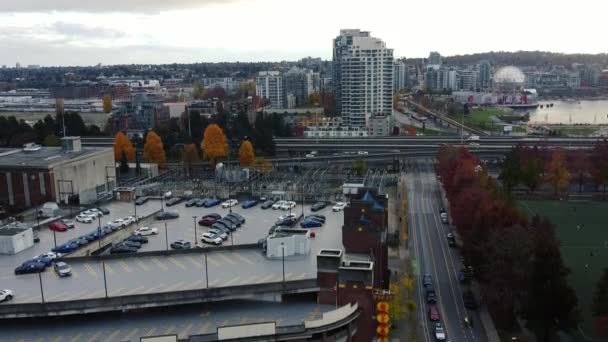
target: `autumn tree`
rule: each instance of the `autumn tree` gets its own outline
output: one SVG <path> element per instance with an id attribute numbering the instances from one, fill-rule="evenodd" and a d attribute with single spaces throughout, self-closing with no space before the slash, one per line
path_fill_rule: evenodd
<path id="1" fill-rule="evenodd" d="M 228 149 L 225 136 L 223 130 L 216 124 L 209 124 L 205 130 L 201 144 L 201 148 L 203 152 L 204 158 L 210 160 L 214 166 L 219 158 L 224 158 L 228 156 Z"/>
<path id="2" fill-rule="evenodd" d="M 135 151 L 131 142 L 127 136 L 120 130 L 115 136 L 114 141 L 114 151 L 115 161 L 120 161 L 124 153 L 126 160 L 130 161 L 134 160 L 135 155 Z"/>
<path id="3" fill-rule="evenodd" d="M 111 95 L 107 94 L 105 95 L 104 95 L 102 99 L 103 109 L 104 113 L 106 113 L 107 114 L 112 112 L 112 99 Z"/>
<path id="4" fill-rule="evenodd" d="M 56 114 L 63 114 L 64 112 L 64 99 L 62 98 L 56 98 L 55 101 L 55 110 Z"/>
<path id="5" fill-rule="evenodd" d="M 545 176 L 546 180 L 553 186 L 554 190 L 554 194 L 557 195 L 558 191 L 562 191 L 568 187 L 570 183 L 570 174 L 566 166 L 565 159 L 565 155 L 562 149 L 557 149 L 552 152 L 552 156 L 550 161 L 546 169 Z"/>
<path id="6" fill-rule="evenodd" d="M 535 147 L 533 148 L 524 148 L 520 150 L 521 179 L 523 184 L 527 186 L 530 192 L 534 192 L 540 184 L 543 177 L 544 167 L 544 163 L 539 150 Z"/>
<path id="7" fill-rule="evenodd" d="M 604 198 L 606 193 L 606 188 L 608 184 L 608 140 L 603 140 L 603 141 L 596 143 L 593 149 L 592 154 L 592 173 L 595 183 L 603 187 L 603 193 L 602 197 Z"/>
<path id="8" fill-rule="evenodd" d="M 592 307 L 592 314 L 596 321 L 596 328 L 601 336 L 605 336 L 608 335 L 608 269 L 604 269 L 604 271 L 601 277 L 596 286 L 593 298 Z"/>
<path id="9" fill-rule="evenodd" d="M 313 92 L 315 93 L 311 93 L 308 98 L 308 105 L 316 107 L 320 105 L 321 101 L 321 95 L 317 92 Z"/>
<path id="10" fill-rule="evenodd" d="M 583 185 L 589 177 L 589 175 L 591 172 L 591 163 L 588 152 L 579 150 L 573 153 L 568 153 L 568 160 L 567 164 L 573 180 L 577 181 L 578 187 L 579 195 L 582 191 Z"/>
<path id="11" fill-rule="evenodd" d="M 183 157 L 183 163 L 184 167 L 189 168 L 194 164 L 200 162 L 200 159 L 197 147 L 193 142 L 192 144 L 188 144 L 184 146 Z"/>
<path id="12" fill-rule="evenodd" d="M 242 144 L 239 151 L 239 157 L 240 165 L 243 166 L 248 166 L 252 165 L 255 159 L 254 151 L 252 143 L 248 140 L 245 140 Z"/>
<path id="13" fill-rule="evenodd" d="M 149 131 L 146 136 L 145 140 L 144 151 L 143 157 L 145 162 L 158 164 L 159 168 L 163 168 L 166 162 L 166 158 L 164 149 L 163 144 L 160 137 L 153 131 Z"/>

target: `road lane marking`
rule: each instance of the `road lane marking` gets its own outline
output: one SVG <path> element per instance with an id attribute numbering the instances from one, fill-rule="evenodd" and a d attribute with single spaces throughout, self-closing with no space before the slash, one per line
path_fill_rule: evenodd
<path id="1" fill-rule="evenodd" d="M 243 284 L 251 284 L 256 282 L 253 280 L 257 279 L 257 276 L 252 276 L 246 279 L 241 282 Z"/>
<path id="2" fill-rule="evenodd" d="M 190 256 L 186 256 L 185 258 L 196 267 L 202 269 L 203 265 L 202 266 L 202 262 L 196 260 Z"/>
<path id="3" fill-rule="evenodd" d="M 116 330 L 105 339 L 104 342 L 112 342 L 117 336 L 120 332 L 120 329 Z"/>
<path id="4" fill-rule="evenodd" d="M 146 272 L 149 272 L 150 270 L 151 269 L 140 260 L 138 259 L 136 259 L 136 262 L 141 269 Z"/>
<path id="5" fill-rule="evenodd" d="M 177 327 L 173 325 L 174 326 L 170 326 L 165 330 L 164 334 L 167 335 L 171 334 L 175 329 Z"/>
<path id="6" fill-rule="evenodd" d="M 193 326 L 192 322 L 191 324 L 189 324 L 183 329 L 178 333 L 178 339 L 181 335 L 181 338 L 185 338 L 184 339 L 189 337 L 189 335 L 188 335 Z"/>
<path id="7" fill-rule="evenodd" d="M 169 269 L 168 267 L 161 262 L 161 261 L 157 259 L 159 258 L 153 257 L 152 260 L 158 267 L 165 271 L 168 271 Z"/>
<path id="8" fill-rule="evenodd" d="M 140 330 L 138 328 L 134 328 L 134 329 L 130 331 L 127 335 L 122 338 L 122 340 L 127 341 L 131 341 L 133 336 Z"/>
<path id="9" fill-rule="evenodd" d="M 144 287 L 143 285 L 136 288 L 126 291 L 120 294 L 123 296 L 129 295 L 137 292 L 140 291 L 140 292 L 145 289 L 145 285 Z"/>
<path id="10" fill-rule="evenodd" d="M 148 289 L 144 291 L 141 292 L 143 293 L 151 293 L 155 291 L 164 286 L 164 285 L 165 284 L 161 283 Z"/>
<path id="11" fill-rule="evenodd" d="M 87 271 L 91 276 L 96 277 L 97 277 L 97 274 L 93 268 L 87 263 L 85 263 L 84 266 Z"/>
<path id="12" fill-rule="evenodd" d="M 97 342 L 98 337 L 102 334 L 102 331 L 100 331 L 96 333 L 88 339 L 88 342 Z"/>
<path id="13" fill-rule="evenodd" d="M 112 274 L 114 274 L 115 273 L 112 267 L 107 263 L 105 263 L 105 268 L 107 273 Z"/>
<path id="14" fill-rule="evenodd" d="M 172 257 L 168 257 L 168 260 L 175 265 L 183 270 L 186 270 L 186 267 L 181 263 L 179 261 Z"/>
<path id="15" fill-rule="evenodd" d="M 236 265 L 236 264 L 233 260 L 229 258 L 223 253 L 219 253 L 218 256 L 221 258 L 226 262 L 232 265 Z"/>
<path id="16" fill-rule="evenodd" d="M 77 342 L 82 337 L 82 333 L 81 333 L 77 334 L 78 335 L 72 337 L 70 340 L 70 342 Z"/>
<path id="17" fill-rule="evenodd" d="M 153 336 L 154 332 L 155 334 L 156 328 L 150 328 L 152 329 L 148 330 L 144 336 Z"/>
<path id="18" fill-rule="evenodd" d="M 179 282 L 179 283 L 172 285 L 166 288 L 161 292 L 170 292 L 178 288 L 184 284 L 184 282 Z"/>
<path id="19" fill-rule="evenodd" d="M 212 264 L 214 266 L 219 266 L 219 263 L 216 261 L 210 256 L 209 257 L 208 255 L 207 262 Z"/>
<path id="20" fill-rule="evenodd" d="M 132 271 L 128 265 L 123 261 L 120 261 L 118 262 L 121 267 L 128 273 L 132 273 Z"/>
<path id="21" fill-rule="evenodd" d="M 207 333 L 208 330 L 211 324 L 210 322 L 206 322 L 206 323 L 202 325 L 201 329 L 199 329 L 198 334 L 203 334 Z"/>
<path id="22" fill-rule="evenodd" d="M 236 277 L 224 283 L 224 286 L 228 286 L 232 285 L 232 284 L 237 282 L 240 278 L 240 276 L 236 276 Z"/>
<path id="23" fill-rule="evenodd" d="M 264 278 L 263 278 L 259 281 L 256 283 L 265 283 L 269 281 L 269 280 L 275 276 L 276 275 L 272 274 L 268 276 Z"/>
<path id="24" fill-rule="evenodd" d="M 250 260 L 242 256 L 240 253 L 236 252 L 232 254 L 238 258 L 242 261 L 251 265 L 254 265 L 254 263 Z"/>

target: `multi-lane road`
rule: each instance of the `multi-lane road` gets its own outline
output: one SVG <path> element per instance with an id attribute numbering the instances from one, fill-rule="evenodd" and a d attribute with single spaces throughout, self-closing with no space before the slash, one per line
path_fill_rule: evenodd
<path id="1" fill-rule="evenodd" d="M 477 312 L 466 309 L 461 295 L 465 289 L 458 281 L 457 274 L 461 267 L 461 262 L 456 249 L 450 248 L 447 242 L 446 235 L 449 231 L 449 226 L 442 223 L 440 218 L 441 200 L 439 185 L 434 172 L 432 161 L 423 159 L 407 165 L 407 180 L 410 239 L 410 247 L 414 270 L 417 275 L 416 289 L 418 293 L 419 336 L 421 341 L 431 342 L 436 340 L 433 331 L 434 323 L 429 320 L 429 305 L 426 301 L 422 278 L 424 274 L 430 274 L 437 294 L 437 306 L 447 337 L 447 341 L 472 342 L 480 342 L 488 340 L 482 329 Z M 470 317 L 474 323 L 474 328 L 466 327 L 464 323 L 464 316 Z"/>

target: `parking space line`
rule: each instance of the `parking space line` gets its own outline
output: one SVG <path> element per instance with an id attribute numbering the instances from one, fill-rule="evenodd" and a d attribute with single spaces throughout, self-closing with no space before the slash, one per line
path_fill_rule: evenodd
<path id="1" fill-rule="evenodd" d="M 179 282 L 179 283 L 172 285 L 166 288 L 165 288 L 163 292 L 170 292 L 178 288 L 184 284 L 184 282 Z"/>
<path id="2" fill-rule="evenodd" d="M 202 268 L 203 267 L 202 262 L 200 262 L 196 260 L 190 256 L 186 256 L 185 258 L 196 267 L 198 268 Z"/>
<path id="3" fill-rule="evenodd" d="M 123 289 L 124 291 L 124 287 L 120 287 L 120 288 L 115 289 L 112 291 L 108 291 L 108 295 L 111 296 L 118 295 Z"/>
<path id="4" fill-rule="evenodd" d="M 177 327 L 173 325 L 174 326 L 170 326 L 165 330 L 164 334 L 167 335 L 171 334 L 175 329 Z"/>
<path id="5" fill-rule="evenodd" d="M 121 339 L 124 341 L 131 341 L 132 337 L 140 330 L 137 328 L 133 328 L 128 334 Z"/>
<path id="6" fill-rule="evenodd" d="M 224 283 L 225 286 L 233 285 L 232 284 L 237 282 L 240 278 L 240 276 L 236 276 L 236 277 Z"/>
<path id="7" fill-rule="evenodd" d="M 154 328 L 152 328 L 146 332 L 147 333 L 143 336 L 153 336 L 154 332 L 155 334 L 156 328 L 152 327 Z"/>
<path id="8" fill-rule="evenodd" d="M 70 342 L 76 342 L 82 337 L 82 333 L 81 333 L 77 334 L 78 335 L 72 337 L 70 340 Z"/>
<path id="9" fill-rule="evenodd" d="M 248 284 L 255 283 L 255 279 L 259 277 L 256 276 L 252 276 L 248 278 L 243 281 L 242 280 L 242 284 Z"/>
<path id="10" fill-rule="evenodd" d="M 275 276 L 276 275 L 272 274 L 268 276 L 263 278 L 259 281 L 256 283 L 265 283 L 269 281 L 269 280 Z"/>
<path id="11" fill-rule="evenodd" d="M 97 277 L 97 275 L 94 269 L 87 263 L 85 263 L 84 266 L 87 270 L 91 276 L 96 277 Z"/>
<path id="12" fill-rule="evenodd" d="M 213 260 L 214 259 L 210 256 L 206 259 L 208 259 L 208 263 L 210 263 L 214 266 L 218 266 L 220 264 L 217 261 Z"/>
<path id="13" fill-rule="evenodd" d="M 151 293 L 155 291 L 164 286 L 164 285 L 165 284 L 161 283 L 148 289 L 144 291 L 141 292 L 143 293 Z"/>
<path id="14" fill-rule="evenodd" d="M 126 291 L 120 294 L 123 295 L 128 295 L 136 292 L 141 291 L 146 288 L 144 287 L 146 286 L 139 286 L 139 287 L 131 289 L 131 290 Z"/>
<path id="15" fill-rule="evenodd" d="M 113 274 L 115 273 L 112 267 L 107 263 L 105 263 L 105 268 L 107 273 L 109 274 Z"/>
<path id="16" fill-rule="evenodd" d="M 254 262 L 242 256 L 240 253 L 236 252 L 232 254 L 242 261 L 251 265 L 254 265 Z"/>
<path id="17" fill-rule="evenodd" d="M 168 267 L 161 262 L 158 258 L 154 257 L 153 256 L 152 260 L 157 266 L 165 271 L 168 271 L 169 269 Z"/>
<path id="18" fill-rule="evenodd" d="M 73 293 L 65 298 L 63 299 L 65 300 L 80 299 L 81 296 L 89 292 L 89 290 L 84 290 L 82 291 L 78 291 L 80 292 Z"/>
<path id="19" fill-rule="evenodd" d="M 45 300 L 50 301 L 55 301 L 61 297 L 68 295 L 69 295 L 69 292 L 65 291 L 58 294 L 52 296 L 46 297 L 45 295 Z"/>
<path id="20" fill-rule="evenodd" d="M 186 267 L 181 263 L 173 257 L 168 257 L 168 260 L 178 267 L 182 269 L 182 270 L 186 270 Z"/>
<path id="21" fill-rule="evenodd" d="M 150 270 L 148 266 L 143 263 L 144 262 L 138 259 L 136 259 L 136 263 L 138 264 L 140 268 L 146 272 L 149 272 Z"/>
<path id="22" fill-rule="evenodd" d="M 210 322 L 206 322 L 206 323 L 202 325 L 201 329 L 199 329 L 198 334 L 203 334 L 207 333 L 208 330 L 211 324 Z"/>
<path id="23" fill-rule="evenodd" d="M 93 342 L 97 341 L 98 337 L 103 333 L 100 331 L 96 333 L 92 336 L 92 337 L 88 339 L 88 342 Z"/>
<path id="24" fill-rule="evenodd" d="M 229 258 L 223 253 L 219 253 L 218 255 L 226 262 L 233 265 L 237 264 L 233 261 L 233 260 Z"/>
<path id="25" fill-rule="evenodd" d="M 183 329 L 178 333 L 178 339 L 179 337 L 184 338 L 188 338 L 189 335 L 188 335 L 193 326 L 192 322 L 191 324 L 189 324 Z"/>
<path id="26" fill-rule="evenodd" d="M 120 332 L 120 329 L 118 329 L 111 333 L 104 341 L 105 342 L 109 342 L 113 341 Z"/>
<path id="27" fill-rule="evenodd" d="M 203 288 L 204 281 L 202 280 L 200 280 L 190 284 L 191 285 L 193 285 L 189 288 L 191 289 L 196 289 Z"/>
<path id="28" fill-rule="evenodd" d="M 132 273 L 132 271 L 128 265 L 123 261 L 120 261 L 118 262 L 121 267 L 128 273 Z"/>

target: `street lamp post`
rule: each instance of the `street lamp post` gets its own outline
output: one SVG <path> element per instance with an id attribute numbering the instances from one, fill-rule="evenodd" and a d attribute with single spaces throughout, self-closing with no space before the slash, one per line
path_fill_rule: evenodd
<path id="1" fill-rule="evenodd" d="M 99 245 L 100 250 L 101 248 L 101 218 L 102 217 L 98 216 L 98 231 L 99 239 L 98 237 Z"/>
<path id="2" fill-rule="evenodd" d="M 198 245 L 197 230 L 197 221 L 196 223 L 197 216 L 193 216 L 194 229 L 195 237 L 194 242 L 196 247 Z"/>
<path id="3" fill-rule="evenodd" d="M 57 246 L 56 232 L 57 231 L 53 230 L 54 244 L 55 249 Z"/>
<path id="4" fill-rule="evenodd" d="M 161 212 L 164 212 L 163 195 L 164 195 L 162 192 L 162 190 L 160 194 L 161 208 Z"/>
<path id="5" fill-rule="evenodd" d="M 103 278 L 104 282 L 105 298 L 108 298 L 108 294 L 107 283 L 106 272 L 105 263 L 102 259 Z"/>
<path id="6" fill-rule="evenodd" d="M 285 288 L 285 246 L 284 242 L 281 242 L 282 258 L 282 272 L 283 284 L 283 288 Z"/>
<path id="7" fill-rule="evenodd" d="M 166 245 L 166 249 L 167 251 L 169 246 L 168 241 L 168 233 L 167 224 L 166 222 L 164 223 L 165 229 Z"/>
<path id="8" fill-rule="evenodd" d="M 137 215 L 137 205 L 134 197 L 134 216 L 136 224 L 136 227 L 138 227 L 138 220 L 139 222 Z"/>
<path id="9" fill-rule="evenodd" d="M 40 288 L 41 294 L 41 298 L 43 305 L 45 302 L 44 294 L 43 290 L 43 286 L 42 281 L 41 272 L 38 272 L 39 278 Z"/>
<path id="10" fill-rule="evenodd" d="M 207 255 L 207 251 L 206 249 L 204 253 L 205 267 L 205 274 L 206 284 L 206 288 L 209 288 L 209 279 L 208 272 Z"/>

